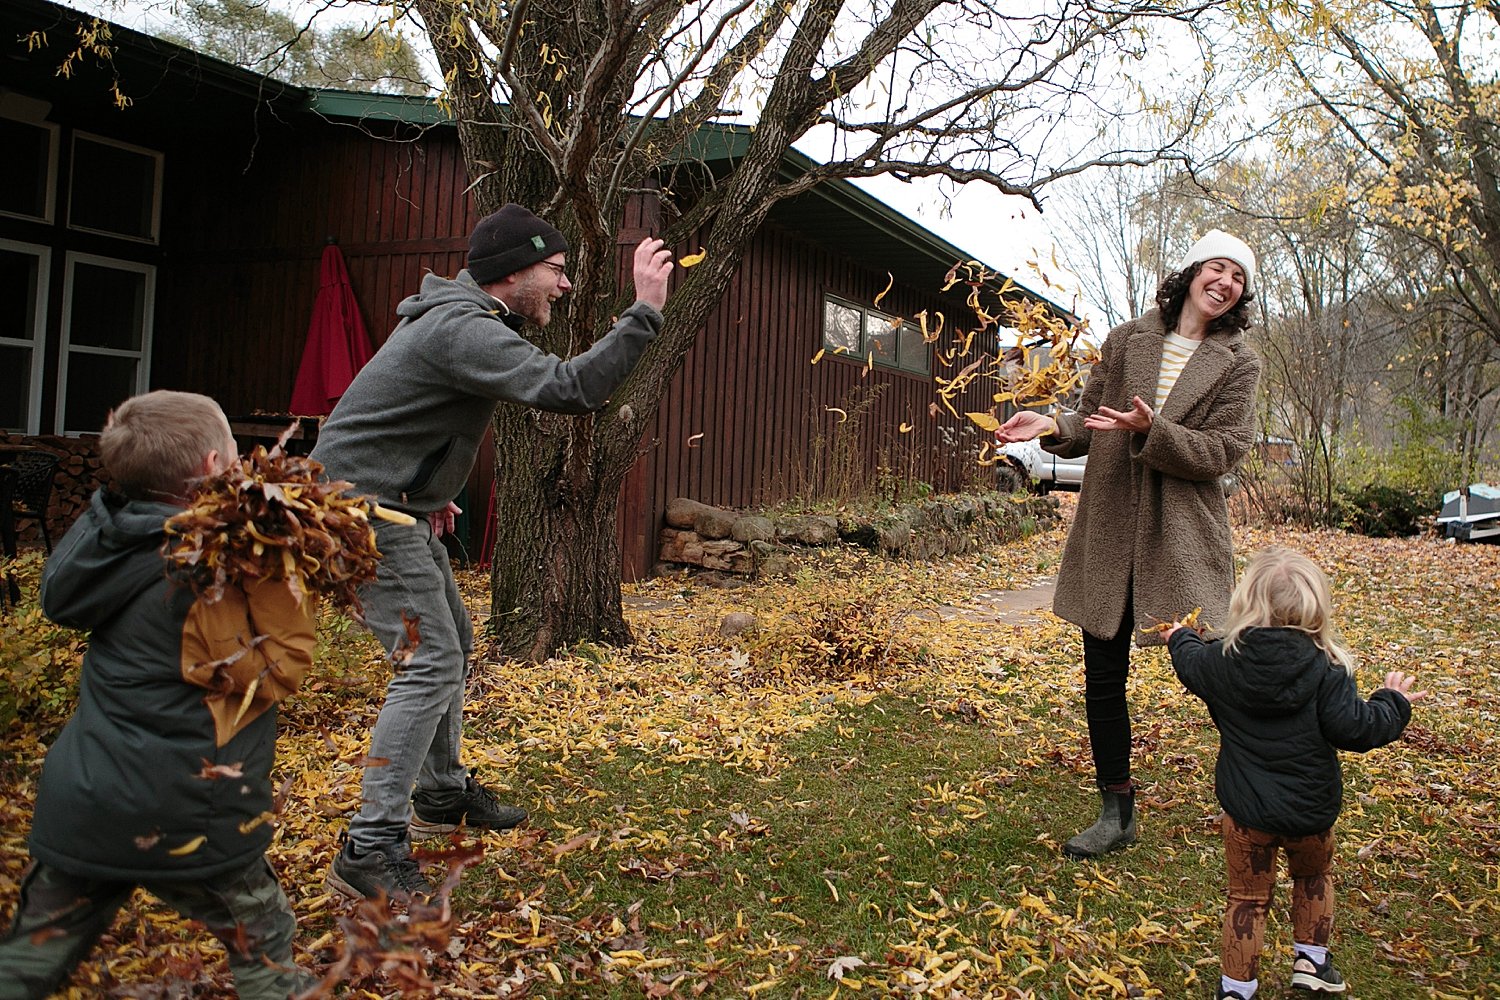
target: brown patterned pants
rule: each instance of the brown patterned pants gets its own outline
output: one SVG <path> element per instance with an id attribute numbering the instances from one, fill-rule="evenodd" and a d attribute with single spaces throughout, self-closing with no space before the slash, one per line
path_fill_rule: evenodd
<path id="1" fill-rule="evenodd" d="M 1223 974 L 1240 981 L 1255 981 L 1264 939 L 1265 924 L 1276 881 L 1278 849 L 1285 852 L 1292 881 L 1292 922 L 1295 942 L 1326 946 L 1331 934 L 1334 897 L 1330 871 L 1334 850 L 1333 830 L 1301 837 L 1288 837 L 1243 826 L 1225 814 L 1220 817 L 1228 887 L 1228 901 L 1224 917 L 1221 960 Z"/>

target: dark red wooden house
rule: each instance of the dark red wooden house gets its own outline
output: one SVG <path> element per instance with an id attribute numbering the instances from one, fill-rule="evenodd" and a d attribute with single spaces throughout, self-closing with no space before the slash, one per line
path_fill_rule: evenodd
<path id="1" fill-rule="evenodd" d="M 343 252 L 366 326 L 378 345 L 393 326 L 395 307 L 428 270 L 451 275 L 462 267 L 475 212 L 455 130 L 430 100 L 290 87 L 129 29 L 114 27 L 112 61 L 87 60 L 66 80 L 56 73 L 86 16 L 40 0 L 8 0 L 0 9 L 0 333 L 0 426 L 9 444 L 37 444 L 69 455 L 52 511 L 55 538 L 92 484 L 87 443 L 113 405 L 132 393 L 158 387 L 198 391 L 217 397 L 245 437 L 283 425 L 317 290 L 320 256 L 331 239 Z M 935 375 L 948 375 L 910 321 L 922 308 L 963 318 L 962 295 L 939 292 L 948 268 L 968 255 L 848 183 L 832 182 L 780 207 L 762 231 L 643 435 L 640 459 L 623 487 L 619 526 L 627 579 L 649 572 L 663 509 L 675 495 L 731 507 L 780 500 L 825 463 L 838 417 L 873 392 L 857 444 L 864 462 L 944 488 L 970 478 L 979 435 L 961 419 L 930 417 Z M 486 457 L 475 470 L 466 503 L 483 511 L 492 469 Z M 710 157 L 732 157 L 746 133 L 727 127 L 707 144 Z M 988 396 L 975 390 L 956 408 L 988 410 Z M 634 205 L 621 228 L 651 216 L 651 205 Z M 467 527 L 472 555 L 483 532 L 477 516 Z M 791 156 L 783 169 L 803 170 L 808 162 Z M 115 106 L 115 87 L 130 104 Z"/>

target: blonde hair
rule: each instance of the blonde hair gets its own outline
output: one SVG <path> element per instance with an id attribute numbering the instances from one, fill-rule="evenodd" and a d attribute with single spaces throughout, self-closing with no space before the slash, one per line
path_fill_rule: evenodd
<path id="1" fill-rule="evenodd" d="M 100 437 L 100 456 L 116 490 L 133 499 L 154 500 L 185 497 L 194 481 L 203 474 L 203 462 L 210 451 L 222 452 L 233 441 L 225 415 L 215 400 L 200 394 L 159 389 L 130 398 L 111 411 Z"/>
<path id="2" fill-rule="evenodd" d="M 1226 624 L 1224 647 L 1234 652 L 1245 630 L 1258 627 L 1289 628 L 1305 632 L 1333 663 L 1353 677 L 1357 658 L 1345 647 L 1332 617 L 1331 589 L 1327 577 L 1315 563 L 1300 553 L 1281 547 L 1269 547 L 1251 559 L 1232 595 Z"/>

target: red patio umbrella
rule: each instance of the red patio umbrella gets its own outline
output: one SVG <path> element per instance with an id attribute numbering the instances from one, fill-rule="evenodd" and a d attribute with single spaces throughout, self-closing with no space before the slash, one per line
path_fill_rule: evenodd
<path id="1" fill-rule="evenodd" d="M 341 252 L 331 240 L 323 253 L 320 269 L 320 288 L 315 299 L 307 337 L 290 404 L 291 413 L 298 415 L 328 415 L 356 374 L 373 354 Z"/>

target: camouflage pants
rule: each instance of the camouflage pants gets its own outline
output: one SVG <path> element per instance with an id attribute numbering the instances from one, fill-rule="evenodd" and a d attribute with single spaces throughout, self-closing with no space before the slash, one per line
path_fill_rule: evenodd
<path id="1" fill-rule="evenodd" d="M 1292 923 L 1295 942 L 1326 947 L 1331 934 L 1334 899 L 1330 870 L 1334 851 L 1333 830 L 1301 837 L 1290 837 L 1260 831 L 1237 823 L 1226 814 L 1221 817 L 1221 833 L 1225 848 L 1225 864 L 1228 881 L 1228 902 L 1224 916 L 1221 958 L 1223 974 L 1246 983 L 1257 978 L 1266 920 L 1276 881 L 1278 850 L 1285 852 L 1292 881 Z"/>
<path id="2" fill-rule="evenodd" d="M 19 906 L 11 929 L 0 941 L 0 1000 L 40 1000 L 58 989 L 112 922 L 137 885 L 133 882 L 100 880 L 71 875 L 35 861 L 22 882 Z M 185 917 L 202 922 L 225 946 L 239 997 L 243 1000 L 283 1000 L 306 983 L 293 966 L 291 943 L 295 927 L 295 917 L 269 863 L 261 857 L 246 869 L 197 882 L 147 881 L 139 885 Z"/>

